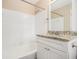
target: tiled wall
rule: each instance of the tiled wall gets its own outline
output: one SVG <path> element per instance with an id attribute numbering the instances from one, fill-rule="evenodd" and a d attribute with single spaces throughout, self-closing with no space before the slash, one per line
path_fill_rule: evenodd
<path id="1" fill-rule="evenodd" d="M 35 32 L 35 28 L 34 27 L 35 25 L 34 20 L 35 22 L 35 17 L 33 15 L 25 14 L 20 12 L 8 10 L 7 9 L 3 9 L 3 14 L 2 12 L 3 16 L 2 14 L 3 17 L 2 22 L 3 24 L 2 25 L 3 29 L 2 27 L 3 31 L 2 30 L 3 34 L 2 32 L 3 38 L 3 46 L 4 44 L 3 48 L 4 46 L 8 47 L 13 45 L 14 46 L 18 45 L 18 44 L 22 45 L 22 44 L 31 42 L 32 40 L 33 42 L 33 39 L 35 35 L 34 36 Z M 28 44 L 26 44 L 26 45 L 27 45 Z"/>

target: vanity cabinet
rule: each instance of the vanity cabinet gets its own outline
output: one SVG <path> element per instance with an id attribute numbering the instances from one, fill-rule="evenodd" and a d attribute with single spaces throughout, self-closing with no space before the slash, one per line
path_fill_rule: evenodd
<path id="1" fill-rule="evenodd" d="M 43 46 L 44 44 L 39 43 L 39 46 L 37 55 L 38 59 L 67 59 L 66 54 L 66 53 L 59 51 L 55 49 L 53 49 L 45 45 L 46 46 Z"/>
<path id="2" fill-rule="evenodd" d="M 37 59 L 76 59 L 76 47 L 73 47 L 74 44 L 75 46 L 76 41 L 72 40 L 74 41 L 68 42 L 62 42 L 58 41 L 56 43 L 56 40 L 52 39 L 42 38 L 38 38 L 37 45 L 38 45 L 37 52 Z"/>

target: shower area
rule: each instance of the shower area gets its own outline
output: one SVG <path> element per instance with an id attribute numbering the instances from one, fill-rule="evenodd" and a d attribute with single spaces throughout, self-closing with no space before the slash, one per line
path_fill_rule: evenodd
<path id="1" fill-rule="evenodd" d="M 3 16 L 2 23 L 2 29 L 3 29 L 2 33 L 3 37 L 2 36 L 3 40 L 3 48 L 2 46 L 3 50 L 3 54 L 2 52 L 3 56 L 2 55 L 3 59 L 33 59 L 37 58 L 35 57 L 37 49 L 36 48 L 36 40 L 35 36 L 36 38 L 35 33 L 35 17 L 34 12 L 35 8 L 43 9 L 40 7 L 35 5 L 35 3 L 39 0 L 25 0 L 27 1 L 23 0 L 16 0 L 18 1 L 14 0 L 3 0 L 3 4 L 2 15 Z"/>
<path id="2" fill-rule="evenodd" d="M 35 17 L 32 15 L 25 14 L 20 12 L 13 11 L 5 9 L 3 9 L 3 59 L 18 59 L 27 55 L 30 55 L 36 52 L 35 46 L 36 42 L 35 44 L 36 39 L 35 38 L 35 31 L 34 27 L 35 25 L 34 20 L 35 22 Z"/>

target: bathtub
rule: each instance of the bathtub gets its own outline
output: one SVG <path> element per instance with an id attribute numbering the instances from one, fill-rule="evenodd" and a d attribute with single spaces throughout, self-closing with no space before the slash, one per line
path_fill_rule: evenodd
<path id="1" fill-rule="evenodd" d="M 18 58 L 21 59 L 37 59 L 36 54 L 36 50 L 32 51 L 31 51 L 26 55 L 25 56 Z"/>
<path id="2" fill-rule="evenodd" d="M 33 44 L 28 44 L 30 43 L 26 44 L 21 44 L 21 43 L 18 45 L 14 45 L 9 47 L 4 50 L 3 51 L 3 59 L 36 59 L 36 52 L 37 50 Z"/>

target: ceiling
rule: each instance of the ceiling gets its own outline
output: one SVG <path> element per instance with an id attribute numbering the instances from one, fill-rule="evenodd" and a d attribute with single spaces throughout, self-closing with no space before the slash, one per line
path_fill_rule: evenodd
<path id="1" fill-rule="evenodd" d="M 58 8 L 63 7 L 63 6 L 71 3 L 73 1 L 71 0 L 57 0 L 51 4 L 52 8 L 52 10 L 56 10 Z"/>
<path id="2" fill-rule="evenodd" d="M 33 4 L 35 4 L 40 0 L 24 0 L 27 1 Z"/>

